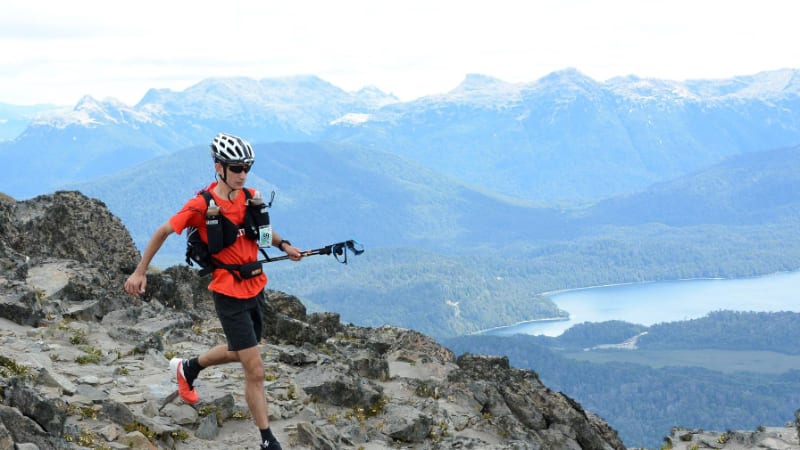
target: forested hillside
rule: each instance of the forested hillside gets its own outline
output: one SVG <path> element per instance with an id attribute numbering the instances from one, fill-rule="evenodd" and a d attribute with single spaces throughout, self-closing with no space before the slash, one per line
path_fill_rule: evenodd
<path id="1" fill-rule="evenodd" d="M 644 350 L 687 349 L 756 350 L 772 351 L 793 355 L 800 354 L 798 343 L 800 339 L 800 315 L 792 312 L 764 312 L 718 311 L 710 313 L 705 317 L 688 321 L 666 324 L 657 324 L 649 327 L 647 335 L 641 337 L 638 342 L 640 348 Z"/>
<path id="2" fill-rule="evenodd" d="M 676 226 L 688 226 L 708 224 L 767 224 L 800 214 L 800 205 L 797 194 L 800 190 L 800 145 L 734 156 L 718 164 L 680 178 L 651 186 L 640 192 L 604 200 L 590 208 L 588 214 L 594 221 L 628 225 L 659 223 Z"/>
<path id="3" fill-rule="evenodd" d="M 324 310 L 341 312 L 346 321 L 374 326 L 390 323 L 421 330 L 433 336 L 444 336 L 515 323 L 521 320 L 551 317 L 552 309 L 541 307 L 525 309 L 526 304 L 539 298 L 534 294 L 560 289 L 617 283 L 707 277 L 735 278 L 795 269 L 800 259 L 800 241 L 791 239 L 800 223 L 778 227 L 713 227 L 684 230 L 661 226 L 641 229 L 612 229 L 603 234 L 571 241 L 542 243 L 540 247 L 477 247 L 450 253 L 435 253 L 417 248 L 393 248 L 373 249 L 353 261 L 350 269 L 330 266 L 327 261 L 307 261 L 300 264 L 275 264 L 268 267 L 272 283 L 308 299 Z M 455 308 L 443 306 L 449 301 L 460 301 L 461 318 L 474 317 L 471 328 L 446 325 L 454 318 Z M 422 317 L 407 312 L 404 306 L 420 302 Z M 521 315 L 521 311 L 537 312 L 537 315 Z"/>

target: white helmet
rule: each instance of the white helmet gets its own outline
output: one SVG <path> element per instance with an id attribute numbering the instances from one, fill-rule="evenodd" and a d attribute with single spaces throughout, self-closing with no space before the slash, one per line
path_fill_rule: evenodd
<path id="1" fill-rule="evenodd" d="M 210 144 L 213 160 L 226 164 L 240 164 L 253 165 L 255 156 L 252 147 L 247 141 L 239 137 L 225 133 L 220 133 L 215 136 L 211 145 Z"/>

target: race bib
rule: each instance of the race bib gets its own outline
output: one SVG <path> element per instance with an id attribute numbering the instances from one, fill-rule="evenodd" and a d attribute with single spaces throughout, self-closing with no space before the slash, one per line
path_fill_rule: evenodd
<path id="1" fill-rule="evenodd" d="M 272 240 L 272 229 L 270 224 L 265 226 L 260 226 L 258 229 L 258 243 L 259 247 L 270 247 Z"/>

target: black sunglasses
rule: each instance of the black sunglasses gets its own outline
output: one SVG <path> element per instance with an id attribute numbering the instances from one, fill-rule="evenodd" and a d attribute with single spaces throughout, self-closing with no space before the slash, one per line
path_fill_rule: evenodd
<path id="1" fill-rule="evenodd" d="M 247 173 L 250 171 L 251 167 L 250 165 L 232 165 L 226 167 L 233 173 L 239 174 L 243 172 Z"/>

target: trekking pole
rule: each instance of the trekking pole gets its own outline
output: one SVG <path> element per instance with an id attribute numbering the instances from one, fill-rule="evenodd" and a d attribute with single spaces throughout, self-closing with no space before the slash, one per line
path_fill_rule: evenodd
<path id="1" fill-rule="evenodd" d="M 347 256 L 348 250 L 357 256 L 364 252 L 363 246 L 354 240 L 348 240 L 338 243 L 332 244 L 319 248 L 305 251 L 301 253 L 302 257 L 317 255 L 333 255 L 337 261 L 343 264 L 347 264 Z M 266 258 L 258 262 L 267 263 L 289 259 L 289 255 L 284 255 L 272 258 L 267 255 L 263 248 L 259 249 Z"/>

